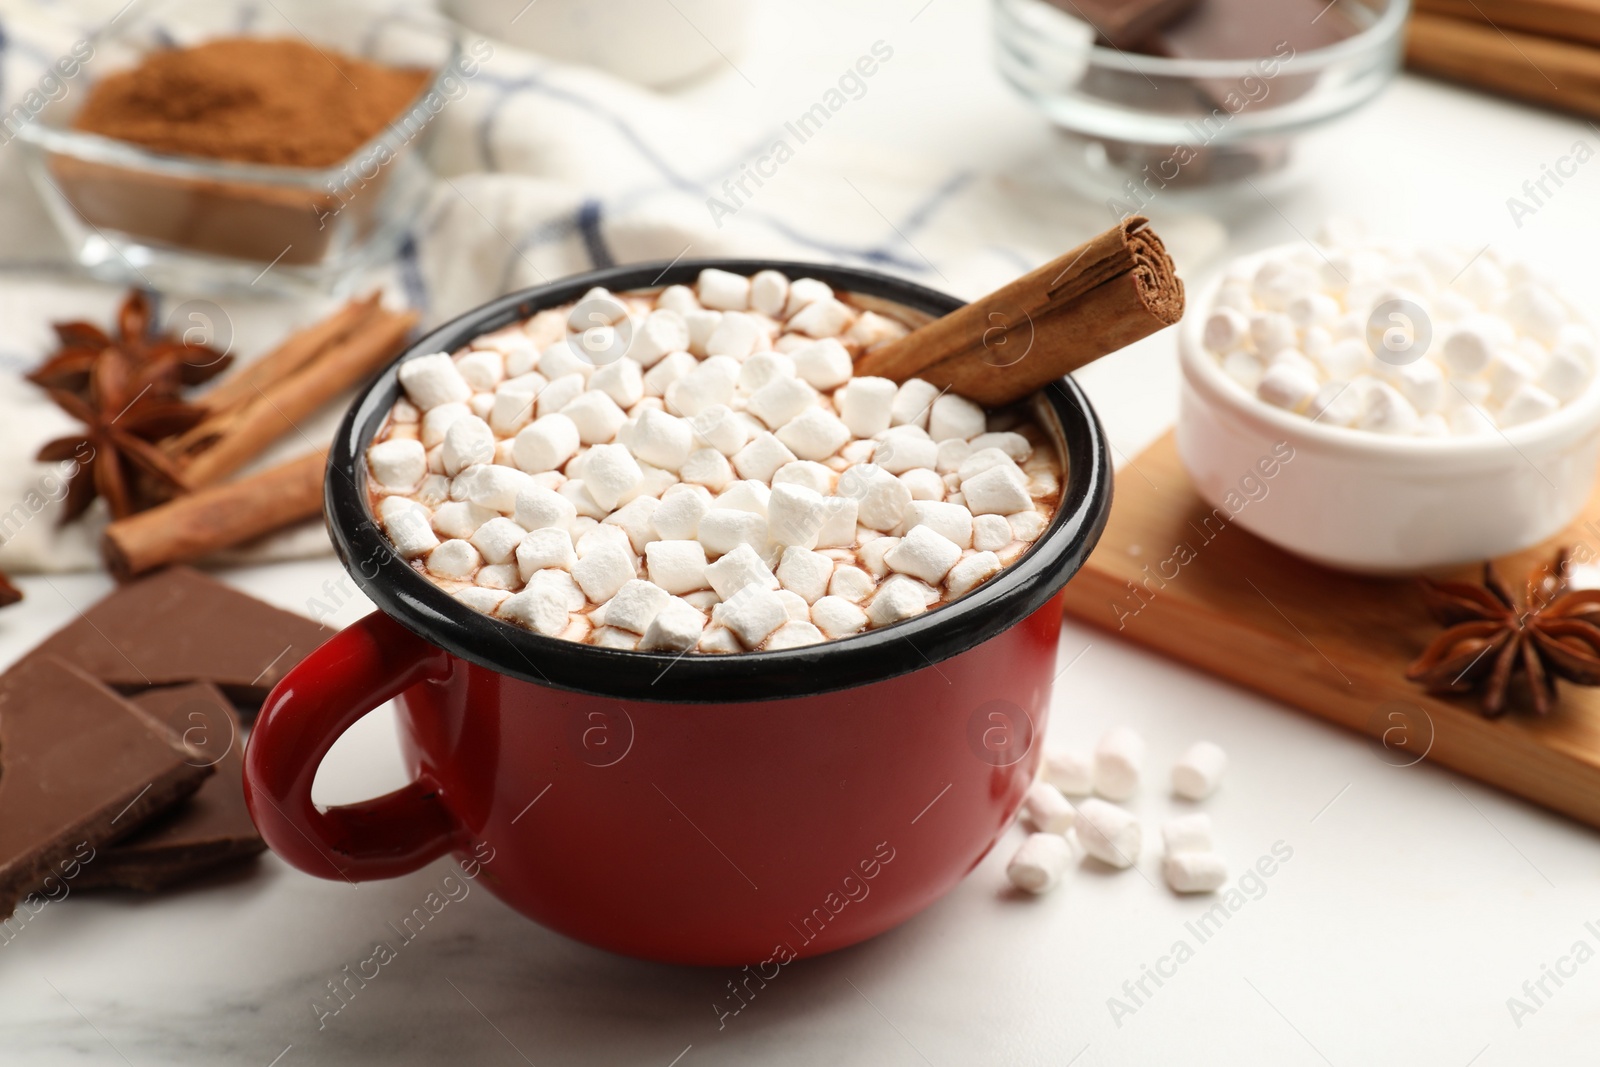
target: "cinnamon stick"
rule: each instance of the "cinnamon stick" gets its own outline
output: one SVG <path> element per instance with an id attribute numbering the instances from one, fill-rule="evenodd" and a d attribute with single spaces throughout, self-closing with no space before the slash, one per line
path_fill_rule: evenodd
<path id="1" fill-rule="evenodd" d="M 311 358 L 298 372 L 257 387 L 255 399 L 201 422 L 201 439 L 212 441 L 185 464 L 184 480 L 192 489 L 212 485 L 249 462 L 271 443 L 296 430 L 298 422 L 341 393 L 373 375 L 398 352 L 408 331 L 419 318 L 415 312 L 392 312 L 380 309 L 342 340 Z"/>
<path id="2" fill-rule="evenodd" d="M 105 532 L 101 548 L 108 567 L 121 581 L 169 564 L 197 560 L 223 549 L 244 544 L 266 534 L 321 513 L 326 455 L 321 449 L 244 479 L 187 494 L 150 510 L 110 523 Z"/>
<path id="3" fill-rule="evenodd" d="M 1600 117 L 1600 48 L 1501 29 L 1486 23 L 1419 13 L 1411 17 L 1406 44 L 1406 62 L 1410 69 L 1492 92 L 1587 116 Z"/>
<path id="4" fill-rule="evenodd" d="M 214 413 L 225 411 L 254 398 L 258 390 L 299 370 L 321 351 L 343 340 L 380 312 L 378 293 L 374 292 L 363 300 L 351 301 L 330 316 L 291 334 L 268 354 L 238 369 L 202 396 L 198 402 Z"/>
<path id="5" fill-rule="evenodd" d="M 1019 400 L 1071 371 L 1178 321 L 1184 309 L 1184 288 L 1161 241 L 1141 216 L 1132 216 L 1070 252 L 998 290 L 859 358 L 854 373 L 902 381 L 915 376 L 989 407 Z"/>
<path id="6" fill-rule="evenodd" d="M 1551 37 L 1560 40 L 1600 45 L 1600 0 L 1414 0 L 1414 10 L 1424 14 L 1455 18 L 1501 29 Z"/>

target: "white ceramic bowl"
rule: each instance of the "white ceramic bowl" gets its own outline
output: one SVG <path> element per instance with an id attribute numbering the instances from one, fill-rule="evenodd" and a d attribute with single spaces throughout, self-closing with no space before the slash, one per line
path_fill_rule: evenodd
<path id="1" fill-rule="evenodd" d="M 1201 341 L 1204 322 L 1223 277 L 1219 274 L 1193 302 L 1180 327 L 1181 390 L 1177 450 L 1202 497 L 1247 530 L 1288 551 L 1332 567 L 1374 574 L 1406 573 L 1480 561 L 1524 549 L 1558 533 L 1576 517 L 1592 493 L 1600 450 L 1600 371 L 1577 398 L 1550 416 L 1500 432 L 1449 438 L 1395 437 L 1318 423 L 1264 403 L 1226 375 Z M 1289 245 L 1238 261 L 1247 271 Z"/>

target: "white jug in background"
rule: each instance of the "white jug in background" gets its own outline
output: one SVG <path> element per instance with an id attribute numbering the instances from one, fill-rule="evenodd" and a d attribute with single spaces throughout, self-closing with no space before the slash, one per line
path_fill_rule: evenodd
<path id="1" fill-rule="evenodd" d="M 562 61 L 589 64 L 646 86 L 661 87 L 687 80 L 725 64 L 742 47 L 748 12 L 748 0 L 481 0 L 446 0 L 445 8 L 453 17 L 479 33 Z"/>

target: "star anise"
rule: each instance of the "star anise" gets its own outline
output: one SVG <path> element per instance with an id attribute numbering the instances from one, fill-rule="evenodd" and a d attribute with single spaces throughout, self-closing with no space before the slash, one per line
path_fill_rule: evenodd
<path id="1" fill-rule="evenodd" d="M 141 290 L 131 290 L 118 311 L 115 337 L 94 324 L 79 320 L 53 324 L 60 345 L 54 354 L 26 377 L 39 386 L 85 395 L 93 369 L 105 352 L 119 349 L 141 369 L 150 371 L 152 383 L 169 395 L 180 385 L 195 385 L 209 380 L 227 368 L 233 358 L 205 344 L 186 341 L 169 335 L 153 332 L 148 300 Z"/>
<path id="2" fill-rule="evenodd" d="M 130 356 L 113 346 L 92 367 L 86 397 L 61 388 L 48 389 L 54 402 L 85 425 L 81 434 L 56 439 L 41 447 L 37 459 L 46 462 L 75 460 L 80 464 L 71 478 L 60 523 L 66 524 L 82 514 L 97 495 L 105 498 L 114 517 L 122 518 L 185 489 L 180 470 L 155 443 L 192 428 L 206 413 L 158 389 L 165 372 L 160 366 L 137 367 Z"/>
<path id="3" fill-rule="evenodd" d="M 1523 676 L 1536 712 L 1546 715 L 1556 701 L 1556 678 L 1587 686 L 1600 685 L 1600 589 L 1574 590 L 1570 584 L 1567 549 L 1560 550 L 1552 564 L 1539 566 L 1528 577 L 1523 601 L 1519 604 L 1489 562 L 1484 564 L 1482 585 L 1459 581 L 1422 581 L 1422 590 L 1428 608 L 1440 624 L 1447 627 L 1407 669 L 1407 678 L 1436 693 L 1464 693 L 1483 687 L 1482 712 L 1492 718 L 1507 711 L 1506 695 L 1514 677 Z"/>

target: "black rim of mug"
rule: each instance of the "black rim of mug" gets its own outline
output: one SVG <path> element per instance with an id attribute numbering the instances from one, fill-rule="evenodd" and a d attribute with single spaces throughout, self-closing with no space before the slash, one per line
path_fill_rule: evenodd
<path id="1" fill-rule="evenodd" d="M 1108 443 L 1085 394 L 1069 376 L 1044 391 L 1063 433 L 1066 474 L 1060 505 L 1048 529 L 1020 559 L 971 592 L 934 610 L 890 626 L 797 649 L 727 654 L 645 652 L 611 649 L 548 637 L 477 612 L 435 585 L 395 552 L 369 506 L 365 452 L 400 394 L 397 369 L 406 360 L 430 353 L 455 351 L 473 339 L 529 317 L 539 310 L 575 301 L 594 286 L 618 292 L 694 282 L 700 271 L 713 267 L 747 275 L 770 268 L 794 278 L 814 277 L 840 290 L 887 300 L 933 315 L 944 315 L 964 302 L 915 283 L 861 269 L 790 261 L 724 258 L 624 266 L 594 271 L 514 293 L 469 311 L 414 342 L 366 387 L 345 416 L 329 452 L 324 506 L 340 561 L 375 607 L 423 639 L 463 659 L 504 675 L 543 686 L 624 700 L 675 703 L 746 702 L 801 697 L 850 688 L 933 667 L 1017 625 L 1050 600 L 1081 567 L 1104 528 L 1110 508 L 1112 485 Z"/>

